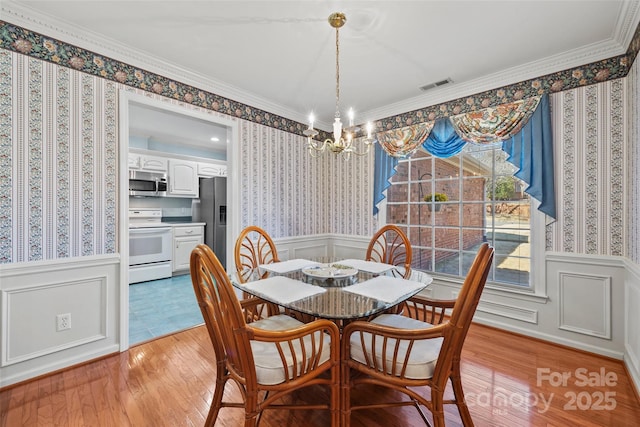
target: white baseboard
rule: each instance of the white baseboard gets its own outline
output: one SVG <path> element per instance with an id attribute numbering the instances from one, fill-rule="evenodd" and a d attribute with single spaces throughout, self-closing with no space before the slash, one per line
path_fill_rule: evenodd
<path id="1" fill-rule="evenodd" d="M 623 361 L 635 389 L 637 395 L 640 395 L 640 373 L 634 364 L 629 361 L 628 355 L 626 353 Z"/>
<path id="2" fill-rule="evenodd" d="M 50 363 L 39 365 L 13 373 L 7 375 L 3 374 L 0 378 L 0 388 L 35 378 L 42 375 L 49 374 L 56 371 L 71 367 L 75 365 L 103 357 L 120 351 L 118 344 L 102 348 L 98 351 L 89 352 L 76 354 L 72 357 L 58 360 Z"/>
<path id="3" fill-rule="evenodd" d="M 598 346 L 588 344 L 574 340 L 567 339 L 551 334 L 538 332 L 530 329 L 516 326 L 491 320 L 476 316 L 473 322 L 480 324 L 534 338 L 564 346 L 581 350 L 591 353 L 609 357 L 614 359 L 623 360 L 624 356 L 624 352 L 612 350 Z"/>

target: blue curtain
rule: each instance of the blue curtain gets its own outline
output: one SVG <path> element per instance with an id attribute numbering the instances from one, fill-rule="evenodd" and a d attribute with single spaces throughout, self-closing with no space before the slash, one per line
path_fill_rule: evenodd
<path id="1" fill-rule="evenodd" d="M 379 210 L 377 206 L 384 198 L 384 192 L 391 184 L 389 181 L 392 176 L 397 172 L 396 168 L 398 163 L 398 158 L 389 156 L 383 148 L 378 144 L 374 144 L 375 148 L 374 179 L 374 191 L 373 196 L 374 200 L 373 215 L 377 215 Z"/>
<path id="2" fill-rule="evenodd" d="M 453 126 L 448 118 L 443 118 L 437 120 L 431 132 L 422 145 L 425 150 L 437 157 L 444 158 L 452 157 L 462 151 L 466 143 L 456 132 Z"/>
<path id="3" fill-rule="evenodd" d="M 510 139 L 503 141 L 502 149 L 508 154 L 507 160 L 519 169 L 514 175 L 529 185 L 525 192 L 541 202 L 538 210 L 555 219 L 556 215 L 556 207 L 554 183 L 554 165 L 550 110 L 548 97 L 545 93 L 541 98 L 540 103 L 531 118 L 519 133 Z"/>

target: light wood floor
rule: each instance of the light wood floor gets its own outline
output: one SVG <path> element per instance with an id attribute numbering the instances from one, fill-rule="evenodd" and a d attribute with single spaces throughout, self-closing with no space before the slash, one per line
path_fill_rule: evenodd
<path id="1" fill-rule="evenodd" d="M 126 352 L 0 391 L 0 426 L 202 426 L 207 413 L 214 383 L 213 353 L 205 328 L 201 326 L 137 346 Z M 631 427 L 640 425 L 640 404 L 621 362 L 576 351 L 473 324 L 463 348 L 462 381 L 476 426 L 600 426 Z M 353 427 L 423 426 L 414 408 L 397 409 L 360 411 L 351 418 Z M 295 426 L 324 427 L 329 425 L 327 412 L 322 411 L 266 411 L 261 426 Z M 242 426 L 243 415 L 239 409 L 222 409 L 216 426 Z M 386 391 L 371 389 L 354 391 L 354 401 L 374 400 L 384 395 Z M 326 399 L 325 390 L 318 388 L 301 392 L 294 398 L 312 401 Z M 455 407 L 447 411 L 446 426 L 460 426 L 460 421 Z M 239 396 L 235 386 L 229 385 L 226 392 L 229 397 Z M 565 372 L 570 374 L 563 385 L 560 377 Z"/>

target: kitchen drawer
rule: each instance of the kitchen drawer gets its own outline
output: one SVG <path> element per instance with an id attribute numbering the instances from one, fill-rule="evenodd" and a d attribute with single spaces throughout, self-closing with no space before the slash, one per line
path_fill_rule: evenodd
<path id="1" fill-rule="evenodd" d="M 202 226 L 174 226 L 173 232 L 173 236 L 176 237 L 193 236 L 202 235 L 204 230 Z"/>

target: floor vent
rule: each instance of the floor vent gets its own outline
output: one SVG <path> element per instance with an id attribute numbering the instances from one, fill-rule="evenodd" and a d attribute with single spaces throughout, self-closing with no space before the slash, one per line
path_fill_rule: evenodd
<path id="1" fill-rule="evenodd" d="M 453 82 L 451 78 L 448 78 L 444 80 L 422 86 L 419 89 L 422 91 L 427 91 L 434 88 L 449 84 Z"/>

